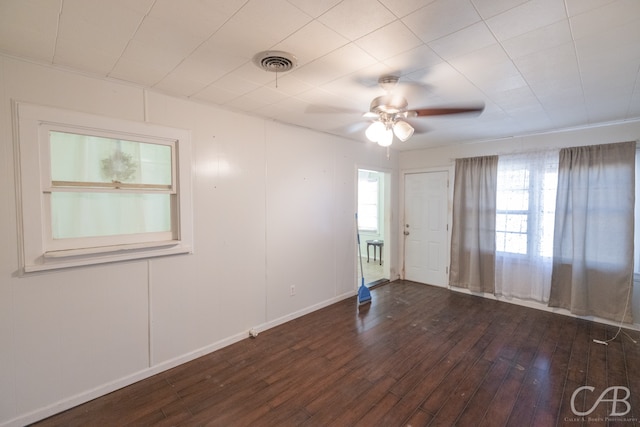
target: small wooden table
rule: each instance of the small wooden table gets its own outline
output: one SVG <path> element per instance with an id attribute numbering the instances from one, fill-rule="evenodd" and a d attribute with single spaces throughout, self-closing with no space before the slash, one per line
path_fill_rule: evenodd
<path id="1" fill-rule="evenodd" d="M 366 241 L 367 245 L 367 263 L 370 260 L 369 251 L 370 246 L 373 246 L 374 250 L 374 263 L 376 260 L 376 256 L 377 248 L 381 249 L 380 250 L 380 265 L 382 265 L 382 250 L 384 243 L 382 240 L 368 240 Z"/>

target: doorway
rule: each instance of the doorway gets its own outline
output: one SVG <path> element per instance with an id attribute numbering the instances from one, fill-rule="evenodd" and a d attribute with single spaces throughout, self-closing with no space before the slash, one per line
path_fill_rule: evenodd
<path id="1" fill-rule="evenodd" d="M 405 204 L 403 231 L 404 243 L 404 279 L 416 282 L 446 287 L 448 283 L 448 192 L 449 171 L 434 171 L 433 172 L 407 173 L 404 178 L 404 206 Z"/>
<path id="2" fill-rule="evenodd" d="M 390 174 L 386 172 L 368 169 L 358 169 L 357 203 L 358 221 L 360 240 L 360 251 L 365 285 L 370 287 L 387 282 L 390 276 L 389 262 L 390 232 Z M 357 267 L 358 275 L 358 284 L 360 284 L 362 276 L 360 269 L 359 258 Z"/>

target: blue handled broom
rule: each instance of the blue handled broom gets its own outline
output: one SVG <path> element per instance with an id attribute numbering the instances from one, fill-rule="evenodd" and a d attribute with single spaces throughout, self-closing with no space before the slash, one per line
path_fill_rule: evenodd
<path id="1" fill-rule="evenodd" d="M 361 284 L 358 290 L 357 303 L 358 307 L 371 302 L 372 301 L 371 294 L 369 290 L 365 285 L 365 281 L 363 268 L 362 261 L 359 231 L 358 220 L 358 216 L 356 211 L 355 217 L 356 221 L 356 230 L 357 238 L 358 254 L 360 266 L 361 276 Z"/>

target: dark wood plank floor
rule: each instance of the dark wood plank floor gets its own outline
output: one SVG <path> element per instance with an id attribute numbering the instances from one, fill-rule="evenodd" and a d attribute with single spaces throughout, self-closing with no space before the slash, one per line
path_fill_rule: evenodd
<path id="1" fill-rule="evenodd" d="M 397 281 L 372 290 L 373 303 L 357 313 L 354 297 L 264 332 L 256 338 L 243 341 L 40 422 L 40 426 L 128 425 L 297 426 L 571 426 L 640 425 L 640 348 L 637 331 L 627 331 L 606 346 L 592 342 L 613 337 L 617 328 L 409 282 Z M 594 392 L 582 391 L 575 400 L 576 411 L 588 411 L 608 386 L 629 387 L 632 396 L 627 401 L 631 410 L 622 417 L 610 417 L 612 402 L 602 401 L 590 415 L 578 418 L 571 410 L 571 397 L 576 388 L 586 385 L 594 387 Z M 625 403 L 617 402 L 617 412 L 625 410 Z M 613 389 L 605 398 L 613 399 Z"/>

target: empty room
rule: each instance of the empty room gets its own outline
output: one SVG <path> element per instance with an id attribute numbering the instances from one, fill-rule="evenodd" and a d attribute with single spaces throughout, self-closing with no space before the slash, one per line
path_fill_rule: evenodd
<path id="1" fill-rule="evenodd" d="M 0 0 L 0 415 L 0 427 L 160 425 L 175 426 L 640 426 L 640 173 L 640 0 Z"/>

